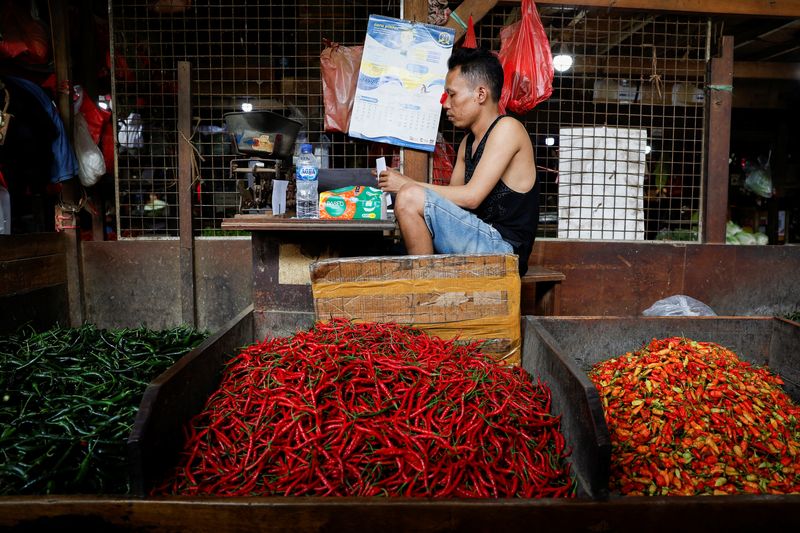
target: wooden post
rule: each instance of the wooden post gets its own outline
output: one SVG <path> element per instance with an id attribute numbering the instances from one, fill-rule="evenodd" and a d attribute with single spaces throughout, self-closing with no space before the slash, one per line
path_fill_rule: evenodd
<path id="1" fill-rule="evenodd" d="M 191 67 L 189 62 L 178 61 L 178 168 L 180 248 L 181 307 L 183 323 L 194 326 L 196 323 L 194 270 L 194 255 L 192 227 L 192 202 L 191 189 L 193 177 L 193 168 L 192 162 L 194 158 L 193 148 L 190 139 L 192 134 L 191 83 Z"/>
<path id="2" fill-rule="evenodd" d="M 56 0 L 48 0 L 48 6 L 51 23 L 51 34 L 57 87 L 56 104 L 66 132 L 72 141 L 73 129 L 71 91 L 71 74 L 68 14 L 64 2 Z M 67 280 L 67 295 L 70 325 L 76 327 L 82 324 L 84 319 L 84 306 L 80 242 L 80 227 L 64 230 Z M 61 203 L 69 207 L 78 206 L 82 197 L 82 188 L 78 179 L 74 177 L 62 182 Z M 79 213 L 74 214 L 76 224 L 79 219 Z"/>
<path id="3" fill-rule="evenodd" d="M 732 98 L 733 70 L 733 36 L 724 36 L 722 42 L 722 57 L 712 59 L 710 80 L 709 113 L 707 128 L 708 148 L 707 173 L 704 202 L 703 239 L 705 243 L 726 243 L 725 225 L 727 221 L 729 169 L 730 137 Z"/>
<path id="4" fill-rule="evenodd" d="M 424 182 L 428 181 L 429 156 L 428 152 L 404 148 L 403 151 L 403 173 L 417 181 Z M 404 19 L 422 23 L 427 23 L 428 19 L 428 4 L 427 0 L 404 0 L 403 7 Z"/>

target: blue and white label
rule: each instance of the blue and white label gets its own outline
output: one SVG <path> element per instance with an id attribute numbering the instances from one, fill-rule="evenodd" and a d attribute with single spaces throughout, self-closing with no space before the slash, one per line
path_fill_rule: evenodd
<path id="1" fill-rule="evenodd" d="M 304 165 L 298 167 L 296 175 L 298 180 L 307 181 L 314 181 L 318 179 L 318 169 L 314 166 Z"/>

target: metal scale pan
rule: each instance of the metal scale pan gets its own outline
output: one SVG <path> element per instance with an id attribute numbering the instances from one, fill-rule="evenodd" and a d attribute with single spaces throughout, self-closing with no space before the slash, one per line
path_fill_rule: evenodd
<path id="1" fill-rule="evenodd" d="M 227 128 L 232 137 L 236 153 L 248 157 L 233 159 L 230 168 L 231 177 L 236 180 L 237 190 L 240 196 L 239 212 L 243 214 L 263 214 L 271 211 L 271 201 L 272 179 L 285 179 L 285 174 L 290 168 L 296 137 L 303 124 L 270 111 L 253 111 L 251 112 L 233 112 L 223 115 Z"/>

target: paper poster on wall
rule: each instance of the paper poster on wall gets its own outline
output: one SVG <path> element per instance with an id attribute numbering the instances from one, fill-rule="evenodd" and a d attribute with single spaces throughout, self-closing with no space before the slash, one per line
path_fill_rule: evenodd
<path id="1" fill-rule="evenodd" d="M 451 55 L 455 34 L 453 29 L 376 15 L 370 15 L 348 135 L 353 137 L 433 152 L 441 113 L 441 101 L 447 70 L 447 61 Z"/>

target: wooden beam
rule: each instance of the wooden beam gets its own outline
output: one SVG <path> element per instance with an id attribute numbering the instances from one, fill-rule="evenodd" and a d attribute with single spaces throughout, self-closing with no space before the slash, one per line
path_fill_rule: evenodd
<path id="1" fill-rule="evenodd" d="M 190 139 L 192 135 L 191 80 L 191 72 L 190 63 L 185 61 L 179 61 L 177 74 L 178 84 L 178 118 L 177 123 L 179 135 L 178 144 L 178 167 L 180 247 L 180 276 L 182 320 L 184 324 L 196 325 L 195 294 L 194 243 L 192 231 L 192 199 L 191 190 L 193 177 L 193 160 L 195 156 Z"/>
<path id="2" fill-rule="evenodd" d="M 590 7 L 639 10 L 644 11 L 654 11 L 719 14 L 783 17 L 800 17 L 800 0 L 705 0 L 701 1 L 693 0 L 576 0 L 568 2 L 561 0 L 536 0 L 536 5 L 559 5 L 581 7 Z M 515 1 L 504 0 L 504 3 L 520 3 Z"/>
<path id="3" fill-rule="evenodd" d="M 403 173 L 417 181 L 424 182 L 428 181 L 429 156 L 428 152 L 404 148 L 402 151 L 402 169 Z M 427 0 L 403 0 L 403 15 L 404 19 L 414 21 L 427 23 L 428 19 L 428 4 Z"/>
<path id="4" fill-rule="evenodd" d="M 454 29 L 456 33 L 455 40 L 457 43 L 466 32 L 466 26 L 462 26 L 459 20 L 466 25 L 470 15 L 473 17 L 473 23 L 476 24 L 499 2 L 496 0 L 464 0 L 453 12 L 456 16 L 451 15 L 445 26 Z"/>
<path id="5" fill-rule="evenodd" d="M 572 71 L 617 75 L 623 77 L 628 76 L 651 75 L 653 70 L 652 59 L 640 58 L 583 56 L 577 55 Z M 689 60 L 657 59 L 657 72 L 665 79 L 670 79 L 670 77 L 677 76 L 681 78 L 704 78 L 706 71 L 706 65 L 704 61 L 696 60 Z"/>
<path id="6" fill-rule="evenodd" d="M 709 84 L 718 88 L 710 91 L 707 129 L 708 147 L 708 156 L 703 218 L 703 241 L 707 243 L 725 243 L 728 202 L 728 171 L 729 167 L 732 91 L 724 90 L 724 86 L 733 86 L 733 36 L 724 36 L 722 42 L 722 57 L 712 59 Z"/>
<path id="7" fill-rule="evenodd" d="M 48 6 L 51 23 L 51 36 L 57 88 L 56 105 L 65 128 L 71 140 L 73 131 L 71 91 L 72 82 L 70 57 L 69 18 L 66 3 L 56 0 L 48 0 Z M 80 241 L 80 228 L 64 230 L 67 242 L 66 247 L 67 294 L 70 325 L 76 327 L 83 323 L 84 313 L 84 305 Z M 82 187 L 77 178 L 73 178 L 62 182 L 61 202 L 67 205 L 77 206 L 82 196 Z M 74 220 L 79 221 L 77 212 Z"/>
<path id="8" fill-rule="evenodd" d="M 800 80 L 800 63 L 753 62 L 745 62 L 741 61 L 734 63 L 734 78 L 767 79 Z"/>

